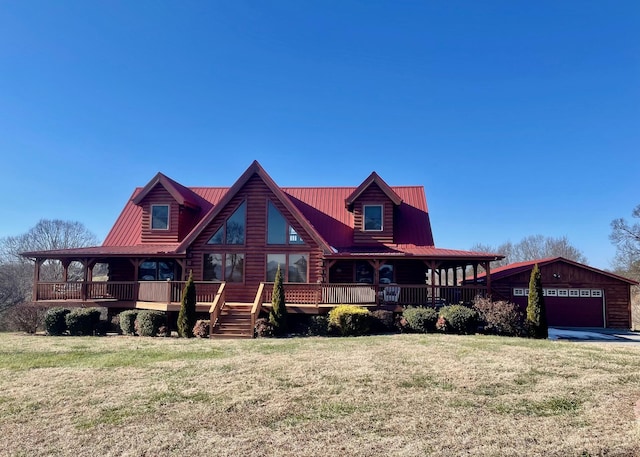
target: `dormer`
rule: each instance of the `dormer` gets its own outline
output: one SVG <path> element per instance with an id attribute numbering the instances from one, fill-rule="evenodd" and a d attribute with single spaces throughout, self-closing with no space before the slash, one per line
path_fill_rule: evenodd
<path id="1" fill-rule="evenodd" d="M 346 208 L 354 215 L 353 240 L 354 244 L 368 245 L 394 242 L 394 224 L 396 209 L 403 201 L 394 190 L 376 173 L 372 172 L 370 176 L 345 200 Z"/>
<path id="2" fill-rule="evenodd" d="M 158 173 L 131 201 L 142 208 L 141 233 L 141 242 L 159 244 L 180 242 L 199 220 L 198 216 L 201 210 L 199 197 L 194 192 L 169 178 L 162 173 Z"/>

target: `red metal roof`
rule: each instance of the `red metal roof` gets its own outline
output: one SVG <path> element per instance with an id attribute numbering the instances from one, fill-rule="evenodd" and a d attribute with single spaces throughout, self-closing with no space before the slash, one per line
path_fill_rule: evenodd
<path id="1" fill-rule="evenodd" d="M 40 257 L 45 251 L 47 255 L 54 256 L 71 257 L 69 256 L 88 257 L 113 256 L 148 255 L 162 255 L 174 252 L 178 245 L 177 242 L 173 244 L 165 244 L 161 245 L 153 244 L 141 244 L 133 246 L 100 246 L 54 250 L 26 252 L 21 255 L 28 257 Z"/>
<path id="2" fill-rule="evenodd" d="M 256 172 L 283 201 L 310 232 L 333 255 L 355 256 L 374 255 L 412 255 L 426 257 L 463 257 L 489 259 L 500 255 L 465 251 L 435 248 L 432 234 L 424 186 L 388 186 L 374 173 L 359 187 L 278 187 L 258 163 L 254 162 L 232 187 L 185 187 L 159 173 L 145 187 L 136 189 L 122 211 L 101 247 L 63 251 L 67 254 L 101 255 L 111 252 L 115 254 L 142 254 L 160 252 L 184 251 L 185 247 L 192 241 L 217 211 L 216 205 L 223 205 L 238 189 L 250 175 Z M 180 201 L 189 200 L 191 207 L 200 207 L 200 221 L 181 244 L 156 246 L 141 244 L 142 209 L 136 204 L 158 183 L 170 187 L 173 194 L 177 194 Z M 394 243 L 367 247 L 353 246 L 353 215 L 346 206 L 347 200 L 357 194 L 367 181 L 383 184 L 398 203 L 395 213 Z"/>
<path id="3" fill-rule="evenodd" d="M 584 268 L 592 271 L 601 274 L 633 284 L 638 284 L 636 281 L 602 270 L 568 259 L 561 257 L 553 257 L 549 258 L 546 258 L 520 262 L 510 264 L 492 269 L 491 270 L 491 280 L 494 281 L 526 271 L 531 270 L 536 263 L 539 267 L 556 262 L 560 261 L 568 263 L 578 267 Z M 478 274 L 478 279 L 483 278 L 487 274 L 484 272 Z"/>

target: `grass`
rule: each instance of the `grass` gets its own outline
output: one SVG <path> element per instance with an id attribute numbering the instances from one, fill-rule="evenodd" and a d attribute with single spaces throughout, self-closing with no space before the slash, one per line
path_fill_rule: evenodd
<path id="1" fill-rule="evenodd" d="M 535 456 L 640 455 L 640 426 L 633 409 L 640 398 L 640 346 L 558 342 L 480 336 L 402 335 L 351 338 L 317 338 L 223 341 L 122 337 L 90 338 L 0 334 L 0 456 L 46 455 L 77 456 L 87 455 L 168 456 L 196 455 L 291 456 L 351 455 L 355 456 L 492 455 Z"/>

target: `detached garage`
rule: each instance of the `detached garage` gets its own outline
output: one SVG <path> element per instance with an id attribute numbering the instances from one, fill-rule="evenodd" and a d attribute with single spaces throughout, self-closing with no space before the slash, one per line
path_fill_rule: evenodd
<path id="1" fill-rule="evenodd" d="M 547 312 L 547 319 L 550 326 L 623 328 L 628 330 L 631 326 L 631 286 L 637 284 L 635 281 L 567 259 L 559 257 L 512 264 L 491 270 L 491 290 L 495 299 L 506 299 L 526 308 L 531 271 L 537 262 L 540 268 Z"/>

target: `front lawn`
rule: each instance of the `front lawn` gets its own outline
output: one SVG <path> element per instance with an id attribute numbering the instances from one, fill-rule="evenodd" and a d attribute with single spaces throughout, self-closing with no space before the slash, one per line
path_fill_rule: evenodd
<path id="1" fill-rule="evenodd" d="M 494 455 L 533 456 L 640 455 L 640 426 L 633 409 L 640 398 L 640 346 L 618 344 L 568 343 L 482 336 L 423 335 L 398 335 L 352 338 L 309 338 L 249 340 L 183 340 L 172 338 L 110 337 L 53 337 L 0 334 L 0 455 L 261 456 L 353 456 Z"/>

